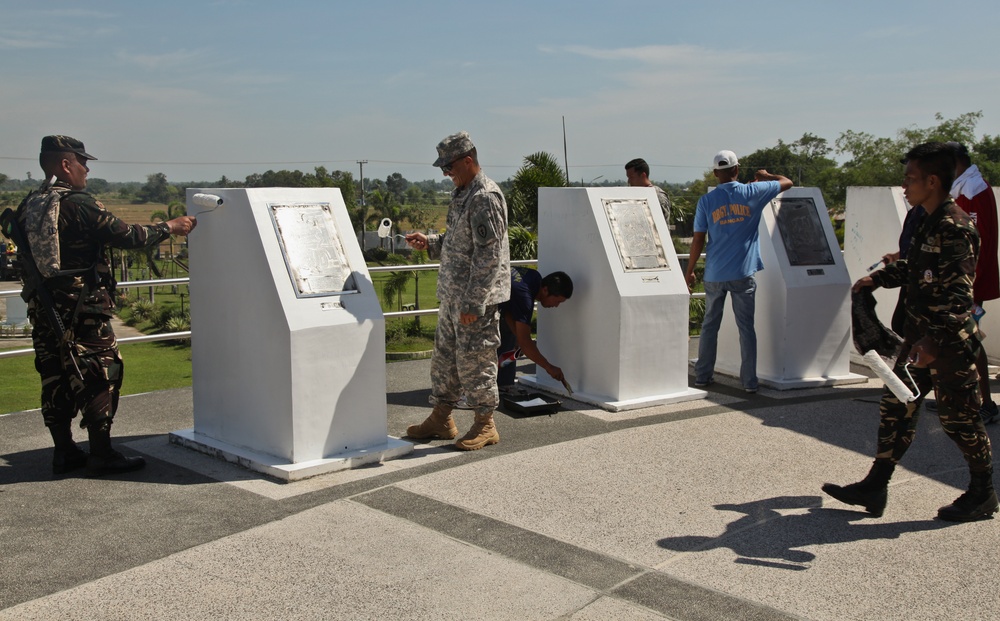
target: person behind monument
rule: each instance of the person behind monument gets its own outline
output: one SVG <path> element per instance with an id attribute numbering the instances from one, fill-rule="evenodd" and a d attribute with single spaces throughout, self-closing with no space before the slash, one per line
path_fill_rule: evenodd
<path id="1" fill-rule="evenodd" d="M 824 484 L 821 490 L 843 503 L 862 506 L 872 515 L 881 517 L 886 505 L 889 479 L 915 437 L 921 402 L 933 387 L 938 399 L 938 414 L 943 430 L 962 452 L 970 472 L 969 489 L 951 504 L 938 509 L 938 518 L 949 521 L 969 521 L 988 518 L 999 509 L 992 479 L 993 469 L 991 444 L 979 411 L 980 406 L 976 362 L 980 347 L 978 324 L 972 315 L 973 288 L 980 237 L 971 219 L 950 196 L 955 169 L 955 153 L 946 143 L 932 142 L 916 146 L 906 154 L 903 190 L 909 204 L 922 206 L 927 214 L 912 239 L 908 256 L 856 281 L 852 288 L 907 286 L 906 315 L 902 345 L 892 372 L 919 395 L 916 400 L 905 404 L 887 387 L 883 391 L 879 406 L 880 417 L 874 463 L 864 480 L 847 485 Z"/>
<path id="2" fill-rule="evenodd" d="M 654 184 L 649 180 L 649 167 L 645 160 L 641 158 L 637 158 L 628 162 L 625 166 L 627 181 L 629 186 L 634 187 L 652 187 L 655 192 L 668 227 L 671 225 L 670 215 L 671 213 L 671 202 L 667 194 L 661 187 Z"/>
<path id="3" fill-rule="evenodd" d="M 997 206 L 993 189 L 983 178 L 977 166 L 972 163 L 967 147 L 957 142 L 947 142 L 955 152 L 956 158 L 955 180 L 950 192 L 957 205 L 970 215 L 980 236 L 980 250 L 973 289 L 974 304 L 981 310 L 985 301 L 1000 298 L 1000 265 L 998 261 L 998 225 Z M 979 375 L 979 384 L 982 403 L 980 414 L 986 423 L 994 422 L 1000 413 L 991 395 L 987 353 L 982 342 L 976 364 Z M 979 320 L 983 314 L 978 312 L 973 314 Z"/>
<path id="4" fill-rule="evenodd" d="M 500 305 L 501 318 L 500 329 L 501 342 L 497 352 L 498 366 L 498 386 L 501 394 L 513 391 L 516 377 L 516 354 L 518 350 L 544 370 L 556 381 L 564 381 L 564 375 L 561 368 L 551 363 L 539 350 L 537 344 L 531 337 L 531 321 L 536 300 L 543 308 L 555 308 L 570 298 L 574 292 L 571 278 L 563 271 L 552 272 L 543 278 L 537 271 L 527 267 L 514 267 L 511 271 L 511 288 L 510 299 Z"/>
<path id="5" fill-rule="evenodd" d="M 694 233 L 685 275 L 689 288 L 693 285 L 696 277 L 694 268 L 707 241 L 704 277 L 706 305 L 699 343 L 698 359 L 695 365 L 695 386 L 704 387 L 713 383 L 719 331 L 727 292 L 731 294 L 735 321 L 739 332 L 741 356 L 740 380 L 746 393 L 757 393 L 759 381 L 756 372 L 756 336 L 754 322 L 756 282 L 754 274 L 764 268 L 759 251 L 758 226 L 765 206 L 780 193 L 791 188 L 794 184 L 786 177 L 769 173 L 763 169 L 756 171 L 754 183 L 744 184 L 737 181 L 740 169 L 735 153 L 724 149 L 713 158 L 713 174 L 719 183 L 717 187 L 700 198 L 697 204 L 694 222 Z"/>
<path id="6" fill-rule="evenodd" d="M 447 137 L 437 145 L 438 158 L 434 163 L 455 185 L 448 211 L 445 234 L 441 236 L 412 233 L 405 236 L 409 246 L 419 250 L 426 249 L 432 258 L 440 257 L 437 295 L 440 305 L 431 365 L 431 400 L 434 406 L 430 415 L 422 423 L 408 427 L 406 435 L 414 439 L 455 438 L 458 431 L 451 414 L 463 392 L 474 412 L 475 422 L 466 435 L 456 441 L 455 447 L 461 450 L 476 450 L 500 441 L 493 416 L 498 403 L 496 350 L 500 343 L 499 322 L 499 304 L 509 299 L 511 279 L 507 230 L 507 206 L 502 191 L 481 169 L 476 148 L 465 131 Z"/>
<path id="7" fill-rule="evenodd" d="M 61 134 L 42 138 L 39 162 L 48 180 L 20 204 L 15 217 L 37 267 L 35 278 L 25 273 L 24 286 L 35 354 L 35 366 L 41 378 L 41 414 L 54 442 L 53 474 L 63 474 L 85 467 L 86 476 L 94 477 L 137 470 L 146 465 L 142 457 L 125 457 L 111 446 L 110 431 L 118 405 L 124 367 L 111 322 L 115 285 L 107 248 L 133 249 L 156 245 L 174 235 L 188 235 L 196 225 L 196 218 L 185 216 L 151 225 L 129 225 L 117 218 L 85 190 L 89 171 L 88 161 L 97 159 L 86 152 L 83 142 Z M 74 443 L 71 424 L 79 411 L 89 438 L 89 454 Z M 52 305 L 43 309 L 43 297 Z"/>

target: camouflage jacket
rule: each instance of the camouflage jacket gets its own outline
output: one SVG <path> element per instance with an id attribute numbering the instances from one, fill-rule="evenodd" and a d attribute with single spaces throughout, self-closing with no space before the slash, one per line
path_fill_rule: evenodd
<path id="1" fill-rule="evenodd" d="M 440 253 L 440 267 L 438 279 L 437 296 L 441 303 L 457 305 L 460 312 L 483 316 L 488 305 L 498 304 L 510 298 L 510 267 L 506 201 L 498 185 L 481 172 L 464 187 L 454 189 L 448 213 L 446 235 L 429 237 L 429 255 L 434 258 Z"/>
<path id="2" fill-rule="evenodd" d="M 979 235 L 970 217 L 950 198 L 936 210 L 925 217 L 913 237 L 906 258 L 895 262 L 871 275 L 875 285 L 892 288 L 906 284 L 906 321 L 903 334 L 912 342 L 927 335 L 940 348 L 952 351 L 960 348 L 968 338 L 979 338 L 978 327 L 972 316 L 973 288 L 977 259 L 980 249 Z"/>
<path id="3" fill-rule="evenodd" d="M 169 238 L 169 226 L 164 223 L 143 226 L 127 224 L 109 212 L 90 194 L 83 191 L 68 191 L 65 184 L 58 182 L 55 188 L 63 193 L 58 222 L 61 271 L 86 270 L 75 274 L 59 275 L 45 280 L 60 313 L 66 316 L 75 309 L 86 278 L 91 290 L 80 305 L 80 313 L 110 316 L 114 308 L 113 293 L 115 286 L 110 260 L 106 251 L 108 247 L 131 249 L 153 245 Z M 24 227 L 24 215 L 19 208 L 18 217 Z M 37 296 L 28 303 L 33 306 L 38 303 Z"/>

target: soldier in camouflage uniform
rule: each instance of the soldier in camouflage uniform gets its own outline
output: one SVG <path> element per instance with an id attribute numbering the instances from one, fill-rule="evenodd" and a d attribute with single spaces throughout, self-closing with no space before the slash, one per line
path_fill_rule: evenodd
<path id="1" fill-rule="evenodd" d="M 160 243 L 171 235 L 187 235 L 196 225 L 196 219 L 186 216 L 149 226 L 124 224 L 84 190 L 89 169 L 86 162 L 97 159 L 87 153 L 81 141 L 65 136 L 48 136 L 42 139 L 40 162 L 48 181 L 18 207 L 17 218 L 30 243 L 31 251 L 67 333 L 51 323 L 35 290 L 39 283 L 25 280 L 36 367 L 42 382 L 41 411 L 54 442 L 53 474 L 63 474 L 85 466 L 88 477 L 137 470 L 146 464 L 141 457 L 125 457 L 110 446 L 110 428 L 117 407 L 122 380 L 123 365 L 110 321 L 114 307 L 113 296 L 115 284 L 106 247 L 139 248 Z M 75 445 L 70 424 L 79 411 L 89 437 L 89 455 Z"/>
<path id="2" fill-rule="evenodd" d="M 880 516 L 886 506 L 888 480 L 914 438 L 921 403 L 932 387 L 937 393 L 939 419 L 944 430 L 961 451 L 970 469 L 970 489 L 951 504 L 938 510 L 938 518 L 950 521 L 969 521 L 988 518 L 999 509 L 992 479 L 993 470 L 990 440 L 979 413 L 980 401 L 976 363 L 981 337 L 972 314 L 974 281 L 980 236 L 970 218 L 949 196 L 955 169 L 954 152 L 944 143 L 927 143 L 910 150 L 905 159 L 904 193 L 911 206 L 922 206 L 928 212 L 913 237 L 907 257 L 857 281 L 855 291 L 865 287 L 907 287 L 903 345 L 894 367 L 894 374 L 913 388 L 904 368 L 909 361 L 920 398 L 910 403 L 902 403 L 887 387 L 882 393 L 875 462 L 865 480 L 845 486 L 826 483 L 822 490 L 844 503 L 864 506 L 873 515 Z"/>
<path id="3" fill-rule="evenodd" d="M 500 188 L 481 171 L 475 147 L 466 131 L 446 137 L 437 147 L 438 159 L 434 162 L 456 185 L 449 208 L 446 235 L 429 237 L 421 233 L 406 235 L 407 242 L 416 249 L 426 249 L 433 259 L 441 254 L 437 293 L 440 304 L 431 373 L 433 411 L 426 420 L 407 429 L 407 436 L 418 439 L 456 437 L 457 429 L 451 413 L 463 392 L 475 416 L 475 423 L 467 434 L 456 442 L 456 449 L 476 450 L 500 440 L 492 417 L 498 404 L 496 349 L 500 342 L 498 305 L 510 298 L 510 273 L 506 202 Z"/>

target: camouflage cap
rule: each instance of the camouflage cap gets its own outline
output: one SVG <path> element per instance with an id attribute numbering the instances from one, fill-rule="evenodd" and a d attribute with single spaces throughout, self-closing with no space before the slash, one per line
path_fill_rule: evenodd
<path id="1" fill-rule="evenodd" d="M 451 135 L 442 140 L 437 146 L 438 159 L 431 165 L 435 167 L 441 167 L 451 163 L 475 149 L 468 132 L 462 131 Z"/>
<path id="2" fill-rule="evenodd" d="M 89 160 L 96 160 L 97 158 L 89 154 L 85 150 L 84 143 L 72 137 L 61 135 L 50 135 L 43 138 L 41 144 L 41 153 L 52 152 L 70 152 L 75 153 Z"/>

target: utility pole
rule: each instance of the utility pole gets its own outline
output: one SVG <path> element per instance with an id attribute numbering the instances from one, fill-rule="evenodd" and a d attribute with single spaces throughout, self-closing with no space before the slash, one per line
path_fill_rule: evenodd
<path id="1" fill-rule="evenodd" d="M 360 173 L 361 195 L 361 205 L 365 207 L 365 193 L 364 184 L 363 167 L 369 161 L 365 160 L 359 160 L 355 163 L 358 163 L 360 167 Z"/>
<path id="2" fill-rule="evenodd" d="M 566 135 L 565 117 L 562 115 L 563 136 L 564 142 L 564 160 L 566 176 L 566 184 L 569 185 L 569 180 L 568 159 L 568 155 Z"/>

